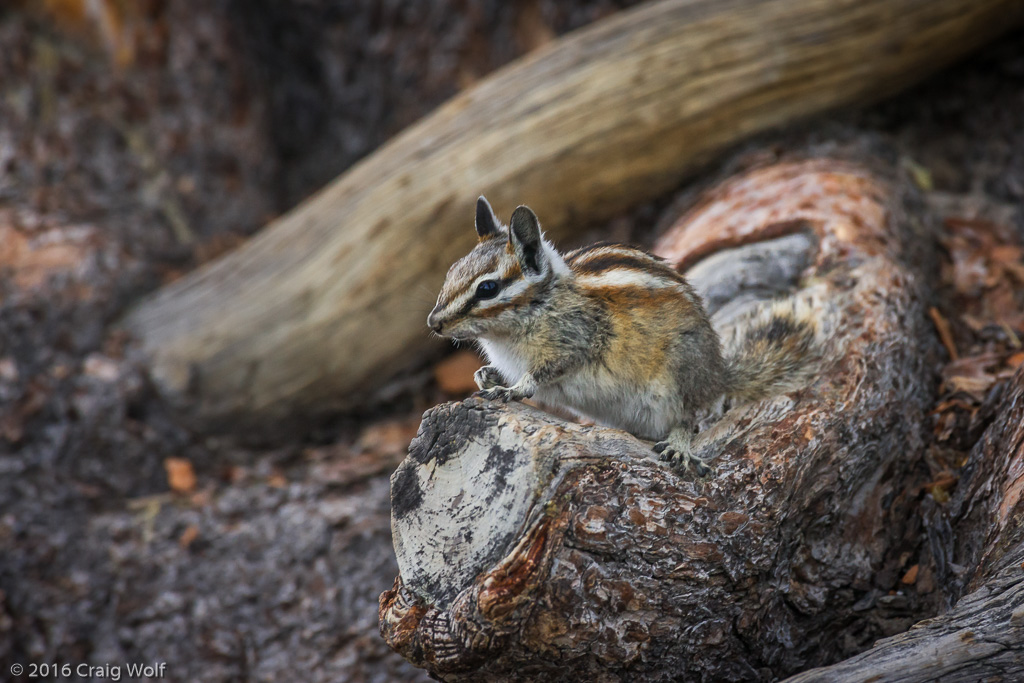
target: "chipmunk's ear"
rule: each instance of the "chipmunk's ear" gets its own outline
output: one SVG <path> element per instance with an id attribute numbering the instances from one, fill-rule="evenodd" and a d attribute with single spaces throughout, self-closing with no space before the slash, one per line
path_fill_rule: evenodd
<path id="1" fill-rule="evenodd" d="M 499 235 L 501 231 L 500 225 L 488 201 L 483 196 L 479 196 L 476 205 L 475 228 L 480 240 L 484 240 Z"/>
<path id="2" fill-rule="evenodd" d="M 547 265 L 547 256 L 543 249 L 539 221 L 533 211 L 527 207 L 521 205 L 515 209 L 510 220 L 509 241 L 524 273 L 531 275 L 540 275 Z"/>

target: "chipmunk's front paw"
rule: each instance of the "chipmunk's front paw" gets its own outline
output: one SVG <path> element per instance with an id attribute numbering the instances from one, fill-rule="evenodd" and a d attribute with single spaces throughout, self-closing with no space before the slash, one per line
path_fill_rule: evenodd
<path id="1" fill-rule="evenodd" d="M 532 397 L 537 390 L 537 384 L 532 375 L 526 374 L 513 387 L 494 386 L 478 391 L 473 395 L 489 400 L 499 400 L 506 403 L 512 400 L 519 400 Z M 480 370 L 485 370 L 491 366 L 486 366 Z"/>
<path id="2" fill-rule="evenodd" d="M 485 365 L 478 369 L 474 374 L 474 381 L 480 390 L 486 390 L 501 386 L 503 379 L 500 373 L 496 367 L 489 365 Z"/>
<path id="3" fill-rule="evenodd" d="M 668 463 L 675 471 L 692 471 L 699 477 L 709 476 L 713 470 L 707 463 L 695 455 L 686 447 L 681 447 L 667 440 L 656 443 L 653 447 L 654 452 L 658 453 L 660 460 Z"/>
<path id="4" fill-rule="evenodd" d="M 514 389 L 501 386 L 492 386 L 491 388 L 480 390 L 473 395 L 491 401 L 499 401 L 506 403 L 511 400 L 515 400 L 519 397 Z"/>

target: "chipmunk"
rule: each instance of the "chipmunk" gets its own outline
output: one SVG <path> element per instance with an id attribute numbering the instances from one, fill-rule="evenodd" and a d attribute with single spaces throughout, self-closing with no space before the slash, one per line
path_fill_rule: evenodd
<path id="1" fill-rule="evenodd" d="M 477 340 L 489 362 L 474 374 L 480 397 L 505 401 L 532 398 L 656 442 L 653 450 L 676 469 L 687 468 L 704 477 L 711 469 L 689 449 L 699 414 L 723 397 L 747 402 L 768 396 L 800 365 L 814 339 L 813 322 L 782 313 L 771 315 L 748 331 L 735 354 L 727 359 L 700 297 L 679 272 L 659 258 L 632 246 L 600 243 L 562 255 L 543 237 L 537 216 L 525 205 L 515 209 L 507 227 L 500 223 L 484 197 L 477 200 L 475 226 L 479 241 L 473 250 L 451 267 L 427 324 L 435 333 L 453 340 Z"/>

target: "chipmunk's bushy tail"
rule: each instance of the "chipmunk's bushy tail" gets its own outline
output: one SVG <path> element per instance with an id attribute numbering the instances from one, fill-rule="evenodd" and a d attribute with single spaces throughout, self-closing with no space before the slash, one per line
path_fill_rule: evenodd
<path id="1" fill-rule="evenodd" d="M 729 376 L 729 397 L 740 402 L 756 401 L 792 388 L 806 380 L 813 371 L 816 359 L 821 355 L 818 339 L 818 327 L 814 313 L 810 308 L 792 301 L 783 301 L 775 303 L 752 318 L 739 334 L 727 357 Z"/>

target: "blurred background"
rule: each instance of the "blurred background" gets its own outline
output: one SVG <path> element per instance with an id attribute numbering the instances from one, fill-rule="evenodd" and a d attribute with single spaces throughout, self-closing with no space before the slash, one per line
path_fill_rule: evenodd
<path id="1" fill-rule="evenodd" d="M 207 3 L 145 0 L 25 0 L 0 7 L 0 679 L 14 662 L 167 662 L 170 680 L 425 680 L 426 676 L 389 651 L 377 634 L 377 597 L 397 575 L 390 542 L 388 476 L 403 456 L 424 408 L 470 393 L 477 357 L 466 350 L 423 365 L 388 404 L 331 416 L 272 445 L 252 446 L 235 436 L 202 434 L 189 427 L 158 397 L 144 368 L 132 361 L 114 324 L 137 299 L 231 249 L 437 106 L 499 67 L 573 30 L 639 3 L 607 0 L 417 0 L 215 0 Z M 747 142 L 737 153 L 803 144 L 883 146 L 916 176 L 922 190 L 977 208 L 976 214 L 1024 237 L 1019 207 L 1024 203 L 1024 35 L 1017 30 L 912 90 L 868 108 L 835 112 Z M 580 243 L 599 238 L 649 243 L 658 228 L 674 221 L 697 185 L 686 185 L 581 231 Z"/>

